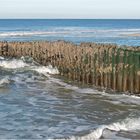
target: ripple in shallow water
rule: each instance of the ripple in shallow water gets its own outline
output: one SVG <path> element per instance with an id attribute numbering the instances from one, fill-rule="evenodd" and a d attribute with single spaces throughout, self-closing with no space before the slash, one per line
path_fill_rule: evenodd
<path id="1" fill-rule="evenodd" d="M 26 66 L 22 69 L 17 68 L 13 69 L 5 68 L 6 69 L 1 68 L 1 83 L 6 83 L 5 87 L 0 87 L 0 138 L 6 138 L 4 139 L 13 138 L 19 139 L 22 138 L 64 138 L 77 139 L 75 138 L 84 139 L 97 138 L 101 137 L 108 138 L 128 138 L 127 132 L 131 133 L 133 138 L 139 137 L 140 127 L 139 118 L 140 98 L 123 95 L 113 95 L 102 92 L 92 89 L 73 86 L 64 82 L 60 79 L 55 78 L 46 71 L 40 72 L 32 70 L 38 67 L 39 69 L 43 66 L 38 66 L 31 62 L 32 63 L 26 63 L 30 66 Z M 4 93 L 3 89 L 7 89 Z M 20 62 L 17 59 L 16 62 Z M 3 60 L 6 61 L 11 61 L 9 60 Z M 109 129 L 108 131 L 105 129 Z"/>

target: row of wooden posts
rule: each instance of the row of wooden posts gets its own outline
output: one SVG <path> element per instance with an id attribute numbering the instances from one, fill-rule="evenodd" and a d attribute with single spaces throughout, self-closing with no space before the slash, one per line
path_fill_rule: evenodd
<path id="1" fill-rule="evenodd" d="M 106 44 L 86 43 L 82 43 L 79 45 L 74 44 L 70 42 L 61 41 L 51 42 L 40 42 L 0 42 L 0 56 L 13 57 L 29 56 L 39 63 L 43 65 L 47 65 L 52 64 L 50 65 L 55 66 L 60 70 L 60 74 L 68 78 L 68 79 L 83 83 L 84 84 L 88 84 L 103 88 L 110 89 L 121 92 L 129 92 L 139 94 L 140 92 L 140 47 L 131 47 L 123 46 L 119 47 L 113 44 Z"/>

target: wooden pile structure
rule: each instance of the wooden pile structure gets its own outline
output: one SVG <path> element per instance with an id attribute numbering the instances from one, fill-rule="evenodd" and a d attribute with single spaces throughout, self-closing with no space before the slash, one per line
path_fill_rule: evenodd
<path id="1" fill-rule="evenodd" d="M 46 42 L 0 42 L 0 56 L 13 57 L 29 56 L 31 57 L 40 64 L 45 65 L 51 64 L 52 66 L 56 66 L 59 70 L 61 75 L 65 76 L 71 80 L 75 80 L 84 84 L 89 84 L 94 85 L 98 87 L 103 87 L 108 89 L 112 89 L 116 91 L 123 92 L 140 93 L 140 47 L 119 47 L 113 44 L 106 44 L 86 43 L 82 43 L 78 45 L 68 42 L 62 41 L 50 42 L 44 41 Z"/>

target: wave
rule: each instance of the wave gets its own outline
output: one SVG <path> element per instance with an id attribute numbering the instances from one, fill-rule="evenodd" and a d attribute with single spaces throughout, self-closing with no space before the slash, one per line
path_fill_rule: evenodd
<path id="1" fill-rule="evenodd" d="M 17 69 L 27 67 L 29 71 L 30 70 L 35 71 L 41 74 L 47 75 L 48 74 L 59 74 L 59 72 L 57 68 L 58 67 L 53 67 L 52 65 L 44 66 L 39 66 L 41 65 L 37 66 L 36 63 L 37 62 L 34 62 L 32 58 L 28 57 L 21 57 L 21 59 L 17 59 L 7 60 L 3 58 L 0 60 L 0 67 L 7 69 Z"/>
<path id="2" fill-rule="evenodd" d="M 91 88 L 82 88 L 75 85 L 74 85 L 64 82 L 60 79 L 54 78 L 55 77 L 50 77 L 49 80 L 50 82 L 55 83 L 62 86 L 66 89 L 72 90 L 79 93 L 84 94 L 88 94 L 99 95 L 105 97 L 103 101 L 108 102 L 110 102 L 112 104 L 122 104 L 122 103 L 127 106 L 127 105 L 131 105 L 130 104 L 135 106 L 140 105 L 140 97 L 135 95 L 129 95 L 128 93 L 120 94 L 114 94 L 116 93 L 112 94 L 108 93 L 104 90 L 102 91 L 97 90 L 99 89 Z"/>
<path id="3" fill-rule="evenodd" d="M 22 37 L 26 36 L 24 37 L 28 36 L 32 36 L 43 35 L 47 36 L 52 35 L 64 34 L 68 34 L 68 32 L 64 31 L 57 31 L 59 32 L 55 31 L 27 31 L 25 32 L 10 32 L 0 33 L 0 37 Z"/>
<path id="4" fill-rule="evenodd" d="M 119 36 L 123 34 L 126 34 L 133 33 L 131 34 L 140 33 L 140 29 L 123 29 L 125 28 L 121 29 L 98 29 L 90 28 L 74 27 L 69 28 L 63 27 L 59 28 L 59 27 L 57 28 L 50 29 L 47 31 L 34 31 L 36 30 L 32 31 L 18 31 L 4 32 L 0 32 L 0 37 L 20 37 L 37 36 L 59 36 L 59 35 L 63 36 L 67 36 L 71 37 L 69 36 L 84 37 L 91 37 L 100 35 L 101 37 L 101 35 L 106 36 L 104 35 L 109 36 L 115 35 Z"/>
<path id="5" fill-rule="evenodd" d="M 0 60 L 4 60 L 4 57 L 0 56 Z"/>
<path id="6" fill-rule="evenodd" d="M 21 60 L 15 60 L 17 59 L 10 60 L 6 60 L 2 59 L 4 60 L 0 60 L 0 67 L 6 68 L 9 69 L 14 69 L 21 68 L 29 66 L 30 65 Z"/>
<path id="7" fill-rule="evenodd" d="M 81 137 L 77 137 L 73 136 L 68 139 L 73 140 L 79 139 L 80 140 L 86 140 L 84 139 L 88 140 L 93 139 L 91 140 L 95 139 L 98 139 L 102 137 L 103 136 L 103 132 L 107 129 L 113 131 L 119 132 L 120 131 L 127 131 L 140 130 L 140 118 L 128 118 L 122 121 L 118 122 L 117 122 L 107 125 L 103 125 L 94 130 L 90 133 L 86 135 Z"/>
<path id="8" fill-rule="evenodd" d="M 49 76 L 46 74 L 55 74 L 53 75 L 58 74 L 59 74 L 59 72 L 57 68 L 56 67 L 52 67 L 52 65 L 47 65 L 49 66 L 44 67 L 46 66 L 39 66 L 33 69 L 35 71 L 46 76 Z"/>
<path id="9" fill-rule="evenodd" d="M 10 81 L 9 77 L 5 77 L 2 79 L 0 79 L 0 87 L 2 87 L 10 83 Z"/>

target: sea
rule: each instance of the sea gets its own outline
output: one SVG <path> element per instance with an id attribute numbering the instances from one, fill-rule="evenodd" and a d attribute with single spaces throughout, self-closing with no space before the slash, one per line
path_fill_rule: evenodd
<path id="1" fill-rule="evenodd" d="M 140 97 L 123 93 L 106 93 L 103 89 L 103 92 L 89 85 L 82 85 L 78 83 L 74 83 L 64 78 L 59 76 L 59 70 L 55 67 L 50 66 L 52 65 L 44 66 L 40 65 L 31 58 L 22 56 L 21 58 L 8 58 L 0 56 L 0 139 L 41 139 L 84 140 L 107 139 L 129 140 L 134 139 L 140 139 Z M 15 19 L 0 19 L 0 41 L 52 41 L 61 40 L 70 41 L 77 44 L 84 42 L 111 43 L 121 46 L 134 46 L 132 47 L 140 46 L 140 20 L 113 20 L 81 19 Z"/>

